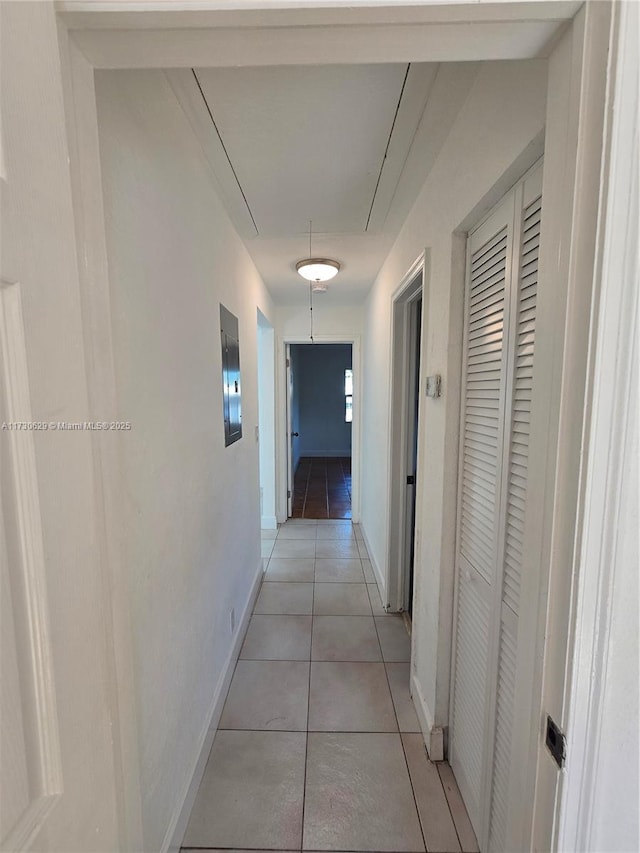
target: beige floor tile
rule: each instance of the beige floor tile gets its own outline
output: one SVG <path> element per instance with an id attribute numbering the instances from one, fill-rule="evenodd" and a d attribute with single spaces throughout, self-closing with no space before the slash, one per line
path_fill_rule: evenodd
<path id="1" fill-rule="evenodd" d="M 365 583 L 318 583 L 315 587 L 313 606 L 313 612 L 317 615 L 373 615 Z"/>
<path id="2" fill-rule="evenodd" d="M 278 541 L 297 540 L 315 540 L 317 527 L 316 525 L 284 525 L 280 530 L 277 537 Z"/>
<path id="3" fill-rule="evenodd" d="M 402 739 L 419 815 L 428 853 L 460 853 L 460 845 L 436 764 L 429 761 L 422 734 L 402 734 Z"/>
<path id="4" fill-rule="evenodd" d="M 309 663 L 301 661 L 267 661 L 239 660 L 236 668 L 219 725 L 219 729 L 241 729 L 264 730 L 306 731 L 309 687 Z"/>
<path id="5" fill-rule="evenodd" d="M 316 558 L 360 559 L 358 547 L 355 539 L 335 539 L 333 540 L 317 538 L 315 554 Z"/>
<path id="6" fill-rule="evenodd" d="M 460 842 L 463 853 L 476 853 L 479 849 L 476 837 L 450 765 L 445 762 L 440 762 L 437 766 Z"/>
<path id="7" fill-rule="evenodd" d="M 421 732 L 420 726 L 410 691 L 410 663 L 406 662 L 386 663 L 386 669 L 393 702 L 398 721 L 400 732 Z"/>
<path id="8" fill-rule="evenodd" d="M 330 582 L 363 583 L 364 579 L 362 568 L 362 562 L 358 559 L 325 559 L 321 558 L 315 560 L 315 580 L 317 583 Z"/>
<path id="9" fill-rule="evenodd" d="M 283 529 L 285 527 L 305 525 L 308 526 L 317 526 L 319 520 L 315 519 L 289 518 L 286 523 L 281 525 L 279 529 Z"/>
<path id="10" fill-rule="evenodd" d="M 357 540 L 357 545 L 359 552 L 360 557 L 363 559 L 369 559 L 369 554 L 365 544 L 363 540 Z"/>
<path id="11" fill-rule="evenodd" d="M 311 666 L 311 675 L 309 703 L 309 731 L 388 732 L 398 731 L 396 719 L 383 663 L 354 663 L 314 662 Z"/>
<path id="12" fill-rule="evenodd" d="M 384 660 L 389 662 L 410 661 L 411 647 L 410 638 L 405 627 L 402 616 L 397 615 L 392 618 L 386 617 L 375 617 L 376 625 Z"/>
<path id="13" fill-rule="evenodd" d="M 375 616 L 385 616 L 390 615 L 384 610 L 377 583 L 367 583 L 367 587 L 374 617 Z"/>
<path id="14" fill-rule="evenodd" d="M 270 582 L 265 577 L 254 610 L 254 614 L 306 615 L 312 613 L 314 584 L 310 583 L 288 582 Z"/>
<path id="15" fill-rule="evenodd" d="M 381 661 L 380 646 L 376 634 L 374 622 L 372 617 L 357 616 L 313 616 L 312 660 L 319 661 Z"/>
<path id="16" fill-rule="evenodd" d="M 265 539 L 261 541 L 261 556 L 264 558 L 269 558 L 273 551 L 275 544 L 275 540 Z"/>
<path id="17" fill-rule="evenodd" d="M 377 583 L 370 559 L 362 559 L 362 566 L 366 582 L 369 583 Z"/>
<path id="18" fill-rule="evenodd" d="M 186 831 L 184 847 L 296 849 L 301 841 L 306 734 L 301 732 L 263 732 L 219 731 L 216 735 Z"/>
<path id="19" fill-rule="evenodd" d="M 276 615 L 253 615 L 250 621 L 240 656 L 241 659 L 266 660 L 309 660 L 310 652 L 311 630 L 312 616 Z"/>
<path id="20" fill-rule="evenodd" d="M 279 536 L 275 543 L 271 556 L 279 558 L 306 558 L 315 557 L 316 542 L 315 538 L 310 540 L 281 540 Z"/>
<path id="21" fill-rule="evenodd" d="M 273 557 L 268 561 L 264 582 L 313 582 L 315 574 L 315 560 L 313 557 L 309 558 L 277 558 Z"/>
<path id="22" fill-rule="evenodd" d="M 317 540 L 355 540 L 355 535 L 351 525 L 339 523 L 330 523 L 328 524 L 318 525 L 317 532 Z"/>
<path id="23" fill-rule="evenodd" d="M 423 840 L 399 735 L 362 733 L 309 733 L 308 740 L 304 827 L 304 850 L 391 851 L 425 851 Z"/>

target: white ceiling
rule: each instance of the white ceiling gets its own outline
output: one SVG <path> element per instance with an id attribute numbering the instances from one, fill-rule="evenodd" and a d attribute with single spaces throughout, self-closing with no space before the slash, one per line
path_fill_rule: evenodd
<path id="1" fill-rule="evenodd" d="M 480 61 L 525 59 L 546 56 L 559 31 L 581 6 L 578 0 L 248 0 L 59 0 L 58 7 L 80 50 L 96 69 L 163 68 L 199 139 L 226 208 L 277 302 L 295 303 L 307 299 L 304 285 L 295 272 L 295 262 L 307 253 L 307 219 L 314 218 L 314 253 L 336 257 L 344 266 L 326 298 L 340 303 L 360 301 L 370 286 L 445 141 L 456 116 L 471 89 Z M 318 113 L 333 116 L 327 126 L 317 122 Z M 407 66 L 409 70 L 398 106 L 399 93 Z"/>
<path id="2" fill-rule="evenodd" d="M 205 97 L 261 237 L 285 237 L 306 232 L 310 218 L 320 232 L 357 233 L 365 232 L 391 129 L 407 71 L 407 65 L 383 65 L 286 67 L 195 70 Z"/>
<path id="3" fill-rule="evenodd" d="M 472 82 L 477 67 L 473 64 L 381 64 L 180 69 L 167 72 L 170 82 L 198 134 L 229 213 L 275 300 L 281 304 L 301 302 L 308 297 L 304 283 L 295 270 L 295 262 L 309 254 L 309 220 L 313 223 L 312 255 L 335 258 L 343 267 L 330 288 L 332 301 L 347 303 L 361 301 L 372 284 Z"/>

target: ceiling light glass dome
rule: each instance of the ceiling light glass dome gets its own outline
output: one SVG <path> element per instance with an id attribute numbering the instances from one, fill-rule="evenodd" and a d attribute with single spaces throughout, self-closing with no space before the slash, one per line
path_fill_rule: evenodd
<path id="1" fill-rule="evenodd" d="M 318 282 L 327 281 L 336 276 L 340 268 L 340 264 L 336 261 L 322 258 L 310 258 L 299 261 L 295 266 L 298 272 L 305 280 Z"/>

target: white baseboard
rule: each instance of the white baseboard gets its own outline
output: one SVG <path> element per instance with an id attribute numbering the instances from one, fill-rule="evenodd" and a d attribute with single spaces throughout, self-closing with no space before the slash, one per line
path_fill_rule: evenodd
<path id="1" fill-rule="evenodd" d="M 276 516 L 261 516 L 261 529 L 266 530 L 273 530 L 278 528 L 278 522 Z"/>
<path id="2" fill-rule="evenodd" d="M 200 738 L 199 747 L 189 783 L 178 803 L 161 847 L 161 853 L 179 853 L 198 789 L 200 785 L 222 712 L 230 684 L 259 589 L 263 574 L 263 565 L 261 559 L 233 642 L 216 686 L 211 706 Z"/>
<path id="3" fill-rule="evenodd" d="M 431 761 L 444 761 L 444 732 L 442 727 L 434 725 L 434 720 L 423 694 L 415 673 L 411 673 L 411 693 L 423 735 L 428 754 Z"/>
<path id="4" fill-rule="evenodd" d="M 365 543 L 374 575 L 377 583 L 382 602 L 387 602 L 386 591 L 386 583 L 381 571 L 373 555 L 367 536 L 366 531 L 361 527 L 362 536 Z"/>

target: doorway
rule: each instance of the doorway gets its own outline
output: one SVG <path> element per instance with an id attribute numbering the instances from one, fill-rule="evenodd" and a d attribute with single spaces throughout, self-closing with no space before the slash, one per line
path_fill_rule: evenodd
<path id="1" fill-rule="evenodd" d="M 292 344 L 287 346 L 288 459 L 288 516 L 295 518 L 334 519 L 352 519 L 352 477 L 351 472 L 353 405 L 353 353 L 351 344 L 315 344 Z"/>
<path id="2" fill-rule="evenodd" d="M 420 364 L 423 300 L 423 258 L 421 257 L 413 266 L 401 285 L 393 303 L 393 347 L 390 504 L 390 535 L 389 576 L 387 584 L 389 610 L 402 611 L 411 617 L 413 601 L 417 488 L 420 380 Z"/>

